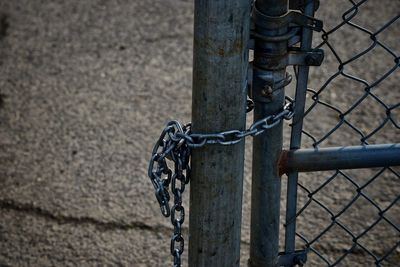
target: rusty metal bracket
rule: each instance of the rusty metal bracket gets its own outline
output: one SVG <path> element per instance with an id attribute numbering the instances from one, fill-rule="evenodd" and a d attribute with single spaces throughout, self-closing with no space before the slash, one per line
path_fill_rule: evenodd
<path id="1" fill-rule="evenodd" d="M 321 65 L 324 58 L 324 51 L 321 49 L 315 49 L 308 51 L 301 51 L 297 49 L 293 49 L 288 51 L 285 55 L 280 55 L 272 54 L 265 52 L 258 52 L 256 57 L 257 65 L 263 68 L 268 69 L 280 69 L 290 65 L 294 65 L 319 66 Z"/>
<path id="2" fill-rule="evenodd" d="M 310 51 L 299 51 L 294 50 L 290 51 L 289 52 L 287 56 L 287 65 L 298 65 L 315 66 L 319 66 L 321 65 L 324 58 L 324 51 L 321 49 L 314 49 Z"/>

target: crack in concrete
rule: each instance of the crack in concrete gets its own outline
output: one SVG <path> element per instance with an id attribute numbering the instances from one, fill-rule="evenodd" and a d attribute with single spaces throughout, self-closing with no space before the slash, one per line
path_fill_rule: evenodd
<path id="1" fill-rule="evenodd" d="M 143 40 L 148 43 L 153 43 L 165 40 L 176 40 L 185 36 L 187 35 L 181 34 L 160 34 L 162 35 L 151 38 L 142 37 Z"/>
<path id="2" fill-rule="evenodd" d="M 44 218 L 55 222 L 59 224 L 88 225 L 92 225 L 99 229 L 103 231 L 122 230 L 140 230 L 149 231 L 155 233 L 162 233 L 167 235 L 171 234 L 173 230 L 168 227 L 161 225 L 150 225 L 142 222 L 136 221 L 131 222 L 127 223 L 126 222 L 110 221 L 102 221 L 98 219 L 91 217 L 76 217 L 68 215 L 60 214 L 56 214 L 50 211 L 34 205 L 31 203 L 20 203 L 15 201 L 11 199 L 0 199 L 0 210 L 10 210 Z M 241 239 L 241 244 L 248 246 L 251 244 L 247 241 Z M 188 233 L 188 227 L 182 228 Z"/>
<path id="3" fill-rule="evenodd" d="M 162 233 L 167 235 L 171 234 L 172 229 L 162 225 L 153 226 L 142 222 L 136 221 L 130 222 L 130 223 L 114 221 L 102 221 L 92 217 L 76 217 L 60 214 L 56 214 L 50 211 L 34 205 L 31 203 L 20 203 L 10 199 L 0 199 L 0 210 L 10 210 L 25 213 L 34 216 L 38 216 L 55 222 L 59 224 L 88 225 L 93 225 L 98 229 L 103 231 L 122 230 L 140 230 L 149 231 L 155 233 Z M 317 251 L 322 252 L 347 253 L 346 249 L 333 248 L 333 247 L 328 248 L 320 245 L 313 246 Z M 364 250 L 356 247 L 352 249 L 351 254 L 364 255 L 369 254 Z M 246 246 L 250 245 L 249 241 L 241 240 L 241 244 Z M 186 232 L 189 229 L 185 228 Z"/>
<path id="4" fill-rule="evenodd" d="M 7 35 L 9 26 L 8 16 L 5 14 L 0 14 L 0 40 L 2 40 Z"/>
<path id="5" fill-rule="evenodd" d="M 93 225 L 100 230 L 106 231 L 113 230 L 132 230 L 136 229 L 154 232 L 169 233 L 170 229 L 164 226 L 160 225 L 153 226 L 142 222 L 136 221 L 128 222 L 108 221 L 104 221 L 91 217 L 76 217 L 68 215 L 60 214 L 56 214 L 48 210 L 36 206 L 31 203 L 19 203 L 13 200 L 9 199 L 0 199 L 0 210 L 11 210 L 25 213 L 30 215 L 37 216 L 56 222 L 60 224 L 89 225 Z"/>

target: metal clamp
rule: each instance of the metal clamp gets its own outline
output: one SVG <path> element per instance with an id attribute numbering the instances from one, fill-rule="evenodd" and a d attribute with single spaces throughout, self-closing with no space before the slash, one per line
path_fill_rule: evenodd
<path id="1" fill-rule="evenodd" d="M 318 32 L 322 31 L 323 25 L 322 21 L 309 16 L 305 15 L 298 11 L 292 10 L 289 11 L 285 14 L 281 16 L 268 16 L 259 11 L 255 5 L 253 8 L 253 13 L 254 23 L 259 26 L 263 28 L 272 30 L 281 28 L 287 26 L 287 25 L 292 26 L 297 26 L 306 27 Z"/>
<path id="2" fill-rule="evenodd" d="M 324 58 L 324 51 L 321 49 L 314 49 L 310 51 L 298 51 L 294 50 L 290 51 L 287 55 L 287 65 L 296 65 L 315 66 L 319 66 L 321 65 Z"/>
<path id="3" fill-rule="evenodd" d="M 320 1 L 318 0 L 289 0 L 289 7 L 290 9 L 301 10 L 303 13 L 305 8 L 306 4 L 312 1 L 314 1 L 314 11 L 317 11 L 320 5 Z"/>
<path id="4" fill-rule="evenodd" d="M 285 67 L 289 65 L 297 65 L 316 66 L 320 66 L 324 58 L 324 51 L 321 49 L 314 49 L 310 51 L 293 50 L 288 51 L 285 55 L 280 55 L 272 54 L 265 52 L 258 52 L 256 58 L 255 56 L 255 61 L 257 61 L 257 66 L 267 69 L 280 69 Z"/>

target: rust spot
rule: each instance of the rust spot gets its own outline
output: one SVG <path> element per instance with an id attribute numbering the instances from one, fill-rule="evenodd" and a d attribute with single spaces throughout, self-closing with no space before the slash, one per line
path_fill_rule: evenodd
<path id="1" fill-rule="evenodd" d="M 279 158 L 278 165 L 278 175 L 281 176 L 284 174 L 288 173 L 287 165 L 288 161 L 288 157 L 289 151 L 285 150 L 282 150 L 281 154 Z"/>
<path id="2" fill-rule="evenodd" d="M 239 39 L 232 41 L 227 42 L 226 40 L 213 39 L 207 37 L 201 38 L 194 36 L 194 48 L 196 52 L 200 49 L 204 49 L 203 53 L 210 55 L 217 55 L 221 57 L 228 57 L 239 54 L 243 52 L 245 47 L 244 48 L 243 40 Z"/>

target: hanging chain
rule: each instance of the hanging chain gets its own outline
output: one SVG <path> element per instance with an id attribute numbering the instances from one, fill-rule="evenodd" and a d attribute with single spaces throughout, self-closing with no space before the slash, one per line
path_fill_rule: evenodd
<path id="1" fill-rule="evenodd" d="M 162 215 L 166 217 L 171 217 L 171 222 L 174 228 L 170 246 L 171 253 L 174 258 L 174 267 L 181 267 L 181 258 L 184 248 L 184 239 L 182 233 L 182 227 L 185 217 L 185 210 L 182 204 L 182 195 L 186 186 L 190 180 L 190 158 L 192 149 L 202 147 L 210 144 L 233 145 L 238 143 L 247 136 L 256 136 L 261 134 L 280 123 L 284 119 L 289 120 L 294 116 L 293 101 L 289 98 L 285 98 L 288 100 L 282 111 L 277 114 L 268 116 L 254 123 L 247 129 L 243 131 L 237 130 L 230 130 L 218 133 L 204 134 L 192 133 L 190 124 L 183 125 L 179 122 L 174 120 L 169 122 L 164 129 L 161 134 L 153 149 L 148 171 L 148 175 L 154 187 L 156 199 L 159 203 Z M 170 207 L 169 203 L 170 199 L 170 195 L 168 191 L 169 186 L 174 199 L 174 204 Z M 247 112 L 251 111 L 254 105 L 251 100 L 247 102 Z"/>

